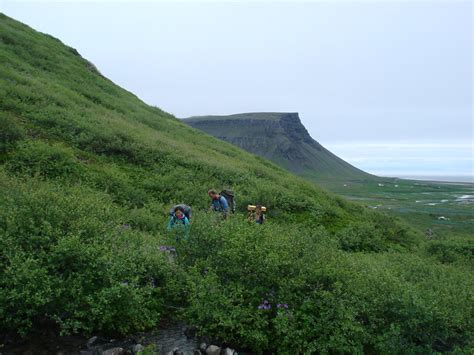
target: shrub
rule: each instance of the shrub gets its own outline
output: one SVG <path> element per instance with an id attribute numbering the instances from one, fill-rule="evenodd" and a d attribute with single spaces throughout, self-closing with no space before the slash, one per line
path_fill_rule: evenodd
<path id="1" fill-rule="evenodd" d="M 1 288 L 0 293 L 0 329 L 2 333 L 9 330 L 13 330 L 23 336 L 27 335 L 38 322 L 44 321 L 47 313 L 48 306 L 52 301 L 55 293 L 53 280 L 46 267 L 38 260 L 35 257 L 19 250 L 8 256 L 2 253 L 2 269 L 0 281 Z M 2 247 L 7 246 L 2 242 Z"/>
<path id="2" fill-rule="evenodd" d="M 0 310 L 0 329 L 3 333 L 14 332 L 26 334 L 43 322 L 56 322 L 63 333 L 79 332 L 88 334 L 94 330 L 112 334 L 123 334 L 151 327 L 157 324 L 162 314 L 165 302 L 172 304 L 182 302 L 179 297 L 187 281 L 158 249 L 163 242 L 160 236 L 151 237 L 132 228 L 124 225 L 126 210 L 114 206 L 109 197 L 82 187 L 59 187 L 40 180 L 33 180 L 29 183 L 15 182 L 2 173 L 0 188 L 3 207 L 0 211 Z M 179 283 L 174 279 L 183 279 Z"/>
<path id="3" fill-rule="evenodd" d="M 473 261 L 474 255 L 474 243 L 468 239 L 464 240 L 461 238 L 457 239 L 449 240 L 437 240 L 431 241 L 427 244 L 426 249 L 428 254 L 434 256 L 438 260 L 443 263 L 465 262 L 468 263 Z"/>
<path id="4" fill-rule="evenodd" d="M 357 223 L 347 227 L 337 233 L 337 237 L 343 250 L 357 252 L 363 251 L 368 252 L 378 252 L 387 250 L 388 246 L 388 242 L 381 233 L 381 231 L 376 229 L 372 224 L 366 223 Z"/>
<path id="5" fill-rule="evenodd" d="M 0 134 L 0 161 L 4 159 L 3 155 L 10 150 L 15 147 L 16 143 L 24 138 L 25 134 L 23 128 L 17 123 L 17 119 L 10 113 L 1 111 L 0 114 L 0 127 L 2 127 Z"/>
<path id="6" fill-rule="evenodd" d="M 76 178 L 80 176 L 82 169 L 72 150 L 60 144 L 49 144 L 39 140 L 37 141 L 28 141 L 21 144 L 11 156 L 6 166 L 10 172 L 25 174 L 31 176 L 39 176 L 49 178 L 63 177 L 66 178 Z"/>
<path id="7" fill-rule="evenodd" d="M 168 220 L 167 208 L 165 208 L 162 204 L 154 203 L 150 203 L 141 208 L 133 208 L 128 212 L 126 221 L 131 227 L 136 228 L 142 231 L 153 232 L 157 232 L 162 231 Z"/>
<path id="8" fill-rule="evenodd" d="M 325 229 L 315 230 L 290 225 L 285 228 L 271 223 L 261 226 L 240 222 L 238 217 L 210 229 L 213 215 L 199 215 L 191 229 L 190 240 L 178 246 L 182 264 L 188 265 L 192 285 L 185 314 L 189 322 L 197 325 L 202 334 L 211 334 L 222 340 L 246 346 L 259 353 L 275 352 L 284 353 L 360 353 L 364 352 L 381 353 L 421 353 L 452 350 L 456 347 L 467 348 L 472 341 L 469 315 L 472 310 L 472 278 L 444 269 L 440 266 L 409 254 L 356 253 L 361 250 L 374 252 L 387 245 L 388 241 L 374 231 L 374 226 L 359 223 L 347 228 L 354 233 L 355 243 L 346 245 L 350 253 L 339 250 L 341 239 L 334 239 Z M 458 283 L 463 291 L 456 293 L 454 283 Z M 379 239 L 372 240 L 369 235 Z"/>

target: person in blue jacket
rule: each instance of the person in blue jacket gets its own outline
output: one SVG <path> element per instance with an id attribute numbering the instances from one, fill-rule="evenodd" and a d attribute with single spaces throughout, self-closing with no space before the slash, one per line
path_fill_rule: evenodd
<path id="1" fill-rule="evenodd" d="M 226 219 L 229 211 L 229 206 L 227 201 L 225 197 L 217 193 L 216 190 L 212 189 L 208 191 L 208 194 L 211 199 L 211 210 L 222 213 L 223 214 L 223 218 Z"/>
<path id="2" fill-rule="evenodd" d="M 187 240 L 189 235 L 189 226 L 190 222 L 180 207 L 176 207 L 173 214 L 171 216 L 167 228 L 168 231 L 175 231 L 175 238 L 177 242 L 182 239 Z"/>

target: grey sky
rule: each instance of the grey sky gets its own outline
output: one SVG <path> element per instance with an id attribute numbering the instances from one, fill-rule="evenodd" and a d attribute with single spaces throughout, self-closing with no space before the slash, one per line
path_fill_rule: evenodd
<path id="1" fill-rule="evenodd" d="M 56 36 L 96 64 L 103 74 L 149 103 L 160 107 L 180 117 L 209 114 L 226 114 L 254 111 L 297 111 L 313 137 L 346 159 L 363 168 L 360 162 L 375 153 L 386 158 L 385 143 L 392 146 L 392 155 L 397 144 L 434 144 L 433 158 L 446 160 L 445 154 L 434 153 L 436 149 L 444 152 L 443 146 L 459 145 L 459 149 L 451 152 L 451 158 L 461 160 L 443 170 L 455 173 L 472 173 L 473 110 L 472 77 L 472 1 L 380 1 L 238 2 L 178 2 L 149 1 L 57 2 L 0 0 L 0 11 L 39 30 Z M 369 146 L 375 142 L 382 143 L 377 151 L 362 148 L 354 157 L 355 150 L 343 148 L 352 142 L 359 147 Z M 422 171 L 435 171 L 439 162 L 433 163 Z M 409 157 L 417 157 L 416 147 Z"/>

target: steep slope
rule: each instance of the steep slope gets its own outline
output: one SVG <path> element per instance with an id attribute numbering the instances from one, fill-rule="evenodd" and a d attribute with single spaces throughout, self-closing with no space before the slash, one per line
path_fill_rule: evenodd
<path id="1" fill-rule="evenodd" d="M 270 160 L 278 165 L 299 175 L 316 180 L 328 179 L 361 180 L 374 179 L 375 177 L 356 168 L 338 157 L 326 149 L 311 137 L 301 122 L 298 113 L 247 113 L 224 116 L 201 116 L 184 119 L 184 122 L 213 136 L 233 144 L 245 150 Z"/>
<path id="2" fill-rule="evenodd" d="M 194 206 L 203 207 L 207 206 L 206 193 L 208 187 L 228 186 L 238 190 L 242 205 L 257 200 L 271 205 L 266 190 L 278 190 L 281 196 L 294 195 L 295 203 L 306 194 L 324 204 L 340 209 L 339 199 L 306 183 L 267 161 L 255 157 L 229 144 L 224 144 L 184 124 L 179 120 L 157 108 L 148 106 L 132 94 L 118 87 L 102 76 L 92 64 L 80 56 L 77 51 L 64 45 L 55 38 L 32 31 L 25 26 L 3 16 L 1 38 L 0 96 L 2 100 L 1 112 L 4 140 L 1 158 L 10 172 L 53 178 L 62 177 L 105 190 L 120 202 L 126 201 L 139 208 L 155 197 L 165 205 L 185 199 Z M 69 165 L 64 167 L 68 174 L 47 165 L 56 164 L 56 160 Z M 353 205 L 346 211 L 340 210 L 347 217 L 353 215 Z M 115 182 L 123 178 L 133 187 L 119 189 L 126 182 Z M 256 195 L 255 185 L 261 186 L 263 191 Z M 49 154 L 59 158 L 47 160 Z M 44 157 L 28 156 L 43 153 Z"/>
<path id="3" fill-rule="evenodd" d="M 156 327 L 160 320 L 179 315 L 210 337 L 245 347 L 258 353 L 373 352 L 388 353 L 396 351 L 409 353 L 469 347 L 472 330 L 469 316 L 472 312 L 472 279 L 463 267 L 446 266 L 416 253 L 422 241 L 416 232 L 388 216 L 357 206 L 314 186 L 267 161 L 192 128 L 159 109 L 151 107 L 102 76 L 95 67 L 73 49 L 10 18 L 0 14 L 0 334 L 0 343 L 46 329 L 63 333 L 106 334 L 113 336 Z M 220 215 L 209 213 L 207 191 L 210 187 L 235 189 L 240 212 L 225 222 Z M 166 231 L 169 206 L 178 202 L 192 204 L 194 213 L 188 240 L 181 240 L 178 230 Z M 258 202 L 268 207 L 268 223 L 261 226 L 246 221 L 245 204 Z M 270 311 L 258 308 L 264 299 L 273 305 Z M 170 245 L 178 250 L 175 259 L 166 253 Z"/>

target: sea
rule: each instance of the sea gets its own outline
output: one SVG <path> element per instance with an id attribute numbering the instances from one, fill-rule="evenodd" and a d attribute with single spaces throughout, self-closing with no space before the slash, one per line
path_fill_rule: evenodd
<path id="1" fill-rule="evenodd" d="M 470 183 L 474 184 L 474 175 L 463 175 L 459 176 L 453 175 L 399 175 L 394 177 L 396 177 L 404 179 L 416 180 L 433 181 L 448 182 L 463 183 Z"/>

